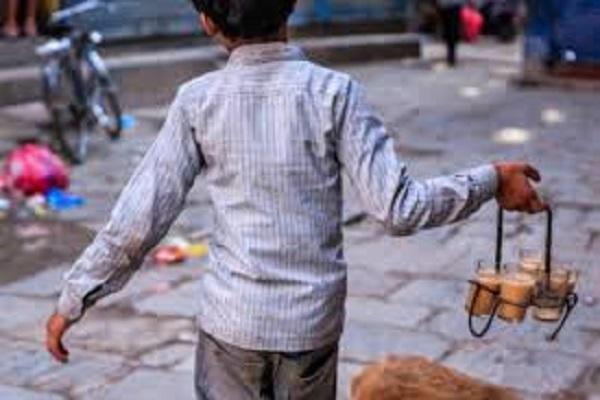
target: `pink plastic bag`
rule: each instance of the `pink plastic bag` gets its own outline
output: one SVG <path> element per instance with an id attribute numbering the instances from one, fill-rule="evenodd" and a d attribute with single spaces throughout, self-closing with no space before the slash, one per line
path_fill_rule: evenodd
<path id="1" fill-rule="evenodd" d="M 25 144 L 11 151 L 6 158 L 3 169 L 3 177 L 7 185 L 10 189 L 17 190 L 23 193 L 27 196 L 38 194 L 44 194 L 53 188 L 67 189 L 69 185 L 69 180 L 68 171 L 62 160 L 49 149 L 43 145 L 30 143 L 31 144 Z"/>
<path id="2" fill-rule="evenodd" d="M 466 6 L 461 9 L 461 18 L 463 30 L 463 37 L 465 41 L 470 42 L 476 42 L 481 34 L 483 28 L 484 20 L 482 16 L 479 11 L 472 7 Z"/>

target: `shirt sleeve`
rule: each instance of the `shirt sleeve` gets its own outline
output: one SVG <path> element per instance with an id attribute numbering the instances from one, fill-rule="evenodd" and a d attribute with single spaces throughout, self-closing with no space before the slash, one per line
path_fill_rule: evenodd
<path id="1" fill-rule="evenodd" d="M 357 189 L 367 211 L 384 224 L 392 235 L 409 235 L 421 229 L 436 227 L 466 218 L 495 196 L 498 186 L 496 170 L 492 165 L 487 165 L 465 171 L 449 176 L 422 181 L 415 180 L 409 174 L 406 166 L 398 157 L 394 149 L 394 145 L 381 120 L 367 103 L 364 91 L 352 80 L 348 86 L 338 114 L 339 131 L 338 158 Z"/>
<path id="2" fill-rule="evenodd" d="M 72 321 L 80 319 L 88 308 L 105 296 L 121 289 L 140 266 L 148 252 L 162 239 L 183 207 L 185 199 L 204 163 L 199 146 L 194 136 L 194 130 L 178 95 L 170 108 L 166 121 L 157 138 L 133 174 L 112 211 L 109 222 L 98 234 L 93 242 L 75 263 L 71 270 L 65 274 L 65 284 L 58 302 L 57 312 Z"/>

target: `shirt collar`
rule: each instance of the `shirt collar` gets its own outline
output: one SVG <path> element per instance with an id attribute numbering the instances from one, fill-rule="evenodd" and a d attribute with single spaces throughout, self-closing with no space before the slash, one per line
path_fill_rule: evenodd
<path id="1" fill-rule="evenodd" d="M 237 48 L 231 53 L 228 63 L 228 67 L 254 65 L 272 62 L 283 61 L 297 61 L 305 59 L 303 51 L 297 46 L 282 42 L 267 43 L 244 45 Z"/>

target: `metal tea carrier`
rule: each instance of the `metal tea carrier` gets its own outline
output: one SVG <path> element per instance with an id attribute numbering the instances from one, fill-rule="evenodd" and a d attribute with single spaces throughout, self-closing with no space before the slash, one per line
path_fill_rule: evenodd
<path id="1" fill-rule="evenodd" d="M 502 312 L 502 308 L 516 310 L 521 313 L 521 318 L 515 322 L 521 322 L 529 307 L 534 307 L 538 310 L 548 310 L 556 317 L 548 318 L 546 322 L 553 321 L 558 322 L 556 328 L 546 339 L 551 342 L 556 339 L 578 302 L 578 297 L 574 290 L 575 282 L 568 281 L 566 288 L 559 290 L 553 285 L 552 243 L 553 235 L 553 213 L 551 209 L 547 209 L 547 225 L 545 245 L 545 255 L 543 267 L 530 294 L 525 295 L 523 302 L 516 303 L 503 297 L 504 291 L 499 289 L 500 285 L 488 285 L 479 278 L 470 280 L 470 296 L 467 302 L 468 322 L 469 330 L 474 337 L 481 338 L 488 333 L 497 315 Z M 503 210 L 499 208 L 497 220 L 497 227 L 496 250 L 494 272 L 498 281 L 505 286 L 507 277 L 502 267 L 503 235 L 504 216 Z M 479 330 L 475 328 L 475 316 L 485 316 L 488 318 Z M 488 309 L 483 309 L 478 301 L 487 301 Z"/>

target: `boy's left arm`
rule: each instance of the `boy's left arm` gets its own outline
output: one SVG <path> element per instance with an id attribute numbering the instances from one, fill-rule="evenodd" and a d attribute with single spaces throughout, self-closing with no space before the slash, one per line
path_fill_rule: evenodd
<path id="1" fill-rule="evenodd" d="M 109 223 L 99 232 L 95 239 L 65 276 L 65 285 L 58 302 L 57 313 L 48 323 L 48 348 L 60 361 L 66 361 L 66 354 L 60 340 L 67 327 L 80 319 L 88 308 L 107 295 L 121 289 L 143 262 L 146 255 L 164 236 L 183 207 L 185 199 L 204 163 L 189 117 L 179 94 L 170 109 L 167 119 L 160 133 L 129 181 L 112 212 Z"/>
<path id="2" fill-rule="evenodd" d="M 487 201 L 497 198 L 501 207 L 510 210 L 537 212 L 545 207 L 530 183 L 529 179 L 540 180 L 536 170 L 524 163 L 504 163 L 486 165 L 451 175 L 420 181 L 410 176 L 406 165 L 398 157 L 394 149 L 393 141 L 387 133 L 383 123 L 368 103 L 363 89 L 352 80 L 347 87 L 341 102 L 342 108 L 338 118 L 339 124 L 338 158 L 357 189 L 367 210 L 377 219 L 386 225 L 392 235 L 409 235 L 421 229 L 432 228 L 464 219 L 476 211 Z"/>

